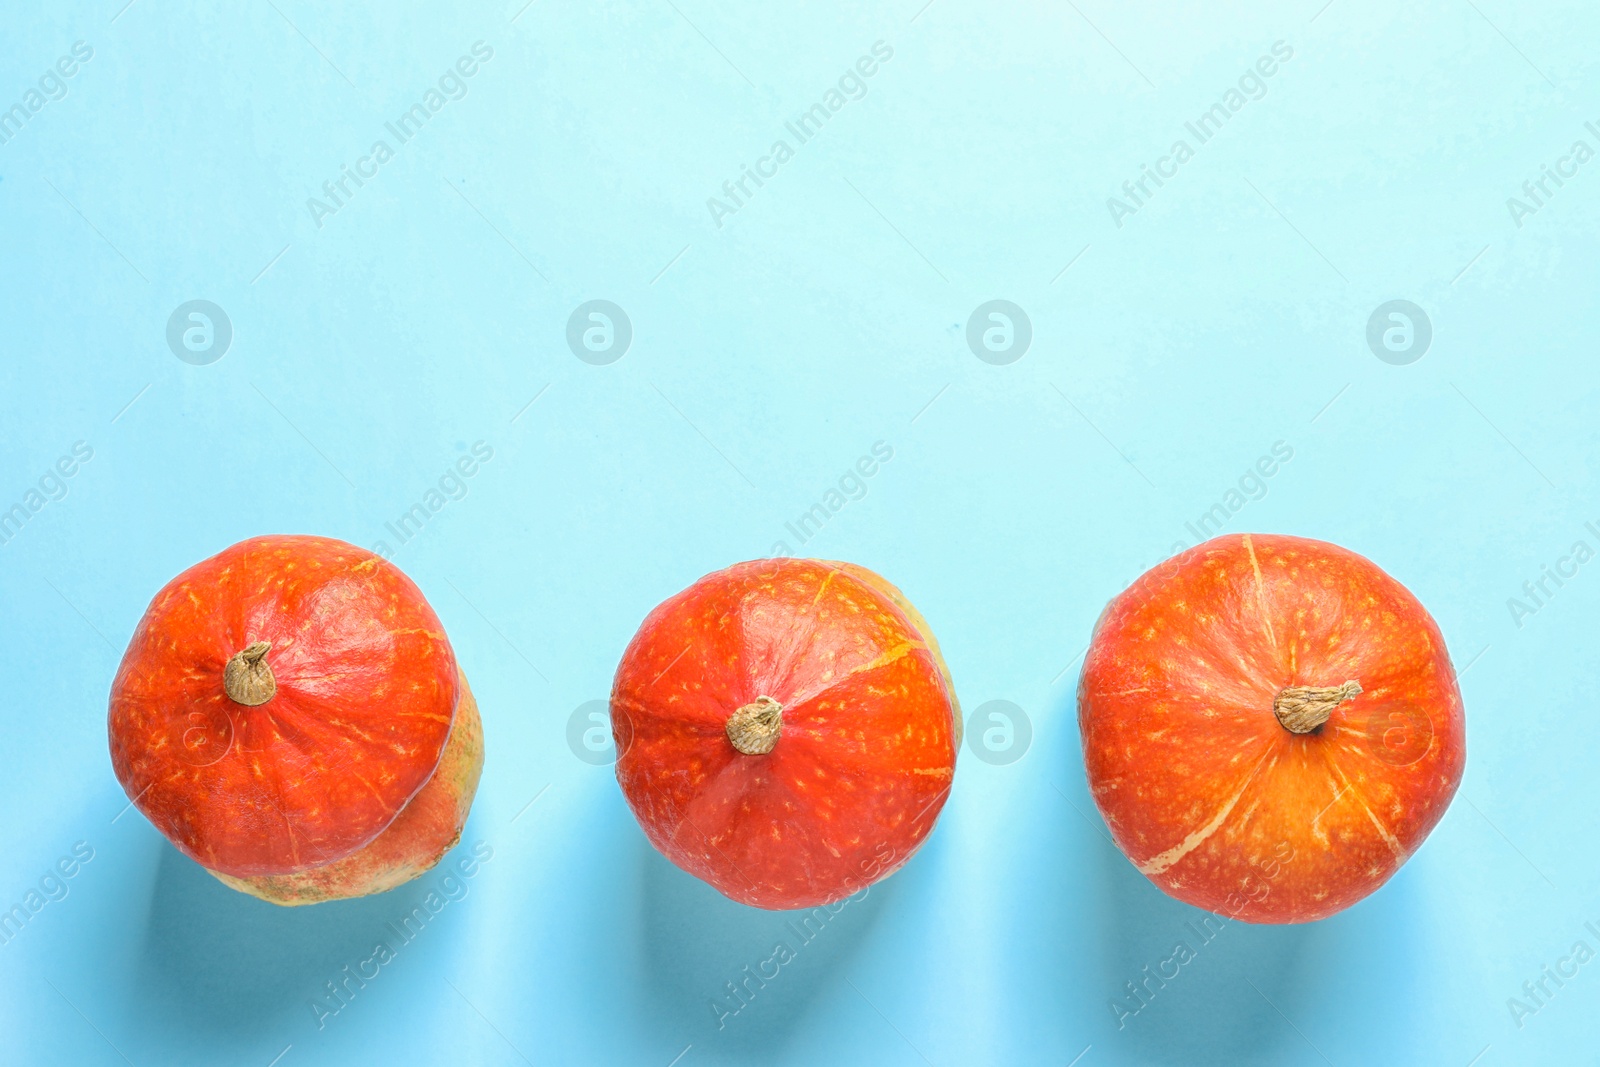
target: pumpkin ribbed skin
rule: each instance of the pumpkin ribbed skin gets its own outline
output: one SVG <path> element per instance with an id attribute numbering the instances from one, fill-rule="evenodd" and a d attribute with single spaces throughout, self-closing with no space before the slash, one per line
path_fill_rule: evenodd
<path id="1" fill-rule="evenodd" d="M 1244 535 L 1215 538 L 1159 565 L 1111 602 L 1100 619 L 1079 682 L 1079 721 L 1089 787 L 1118 845 L 1147 877 L 1174 897 L 1203 908 L 1258 923 L 1300 922 L 1329 916 L 1374 892 L 1413 854 L 1441 817 L 1460 783 L 1465 761 L 1465 723 L 1456 677 L 1438 627 L 1410 591 L 1363 557 L 1335 545 L 1289 536 Z M 1280 694 L 1295 687 L 1339 687 L 1355 681 L 1360 692 L 1329 691 L 1327 720 L 1303 734 L 1290 731 L 1273 711 Z"/>
<path id="2" fill-rule="evenodd" d="M 179 849 L 219 876 L 239 880 L 291 878 L 338 863 L 388 838 L 380 852 L 400 870 L 414 867 L 439 845 L 437 823 L 465 817 L 482 759 L 481 726 L 443 627 L 419 590 L 397 567 L 364 550 L 334 539 L 272 535 L 243 541 L 180 574 L 155 597 L 133 636 L 113 685 L 108 720 L 112 765 L 131 800 Z M 263 646 L 273 681 L 266 702 L 252 705 L 233 699 L 224 681 L 227 664 L 245 649 Z M 454 769 L 448 816 L 430 803 L 414 810 L 453 744 L 474 770 Z M 331 895 L 358 895 L 390 880 L 374 873 L 372 878 L 341 878 L 327 884 Z M 386 832 L 398 825 L 429 828 L 402 849 Z M 471 715 L 457 730 L 458 707 L 464 700 Z"/>
<path id="3" fill-rule="evenodd" d="M 650 613 L 621 660 L 611 698 L 619 784 L 651 842 L 673 862 L 739 902 L 770 909 L 802 908 L 836 901 L 897 870 L 926 839 L 950 790 L 959 738 L 959 710 L 939 652 L 920 615 L 880 576 L 851 564 L 799 559 L 745 562 L 707 576 Z M 770 751 L 749 755 L 731 742 L 727 722 L 736 711 L 765 697 L 782 707 L 781 731 Z"/>

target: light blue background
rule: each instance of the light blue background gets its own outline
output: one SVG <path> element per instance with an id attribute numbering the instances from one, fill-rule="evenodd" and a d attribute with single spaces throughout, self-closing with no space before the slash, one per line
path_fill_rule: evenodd
<path id="1" fill-rule="evenodd" d="M 95 455 L 0 553 L 1 907 L 17 902 L 79 840 L 96 857 L 0 953 L 0 1059 L 29 1064 L 631 1063 L 1044 1063 L 1519 1064 L 1593 1059 L 1600 962 L 1591 962 L 1519 1030 L 1505 1003 L 1600 921 L 1594 629 L 1600 562 L 1591 562 L 1519 627 L 1506 602 L 1600 523 L 1595 381 L 1597 160 L 1518 227 L 1505 202 L 1600 120 L 1593 5 L 1486 0 L 1255 2 L 1151 17 L 1119 4 L 750 5 L 711 0 L 370 5 L 333 12 L 307 1 L 7 3 L 0 42 L 0 108 L 15 102 L 78 39 L 95 55 L 0 151 L 0 506 L 10 507 L 78 440 Z M 1084 783 L 1072 696 L 1095 615 L 1280 439 L 1295 453 L 1227 528 L 1315 535 L 1365 553 L 1409 586 L 1438 618 L 1463 679 L 1471 749 L 1463 787 L 1439 828 L 1387 888 L 1337 918 L 1293 929 L 1230 925 L 1121 1031 L 1109 1004 L 1198 917 L 1148 884 L 1107 842 Z M 320 1031 L 309 1002 L 422 897 L 435 877 L 376 899 L 280 911 L 215 884 L 125 805 L 105 752 L 105 695 L 122 650 L 151 595 L 179 570 L 250 534 L 312 531 L 372 546 L 474 441 L 495 455 L 396 557 L 443 617 L 484 712 L 489 759 L 466 838 L 495 850 L 468 889 Z M 966 708 L 1005 698 L 1026 709 L 1036 733 L 1021 761 L 996 767 L 965 753 L 939 830 L 906 869 L 845 910 L 722 1030 L 708 1004 L 783 937 L 786 916 L 734 906 L 652 853 L 606 768 L 578 760 L 565 739 L 572 710 L 604 695 L 624 644 L 649 608 L 707 571 L 777 549 L 861 562 L 899 583 L 937 629 Z M 1279 39 L 1295 54 L 1144 209 L 1115 226 L 1105 203 Z M 315 224 L 305 204 L 480 39 L 494 58 L 335 215 Z M 894 56 L 747 204 L 716 227 L 705 203 L 881 39 Z M 596 297 L 625 307 L 635 338 L 620 362 L 593 367 L 566 348 L 568 314 Z M 236 336 L 219 363 L 189 366 L 164 341 L 172 309 L 197 297 L 224 307 Z M 966 348 L 968 315 L 994 297 L 1022 305 L 1035 334 L 1023 359 L 994 367 Z M 1366 347 L 1367 316 L 1391 298 L 1425 308 L 1435 337 L 1421 361 L 1393 367 Z M 803 547 L 784 530 L 880 440 L 895 456 Z"/>

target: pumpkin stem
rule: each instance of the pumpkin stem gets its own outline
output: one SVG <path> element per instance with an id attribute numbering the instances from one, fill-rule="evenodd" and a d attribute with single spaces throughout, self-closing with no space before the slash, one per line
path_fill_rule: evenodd
<path id="1" fill-rule="evenodd" d="M 1294 686 L 1283 689 L 1274 699 L 1273 710 L 1280 724 L 1294 734 L 1310 733 L 1321 727 L 1340 703 L 1352 699 L 1363 691 L 1358 681 L 1351 680 L 1335 687 Z"/>
<path id="2" fill-rule="evenodd" d="M 227 661 L 223 677 L 223 685 L 226 695 L 234 702 L 248 706 L 258 706 L 270 700 L 276 692 L 275 678 L 265 658 L 272 645 L 266 641 L 257 641 L 238 652 Z"/>
<path id="3" fill-rule="evenodd" d="M 737 751 L 747 755 L 767 754 L 775 747 L 782 730 L 782 705 L 776 700 L 767 696 L 759 696 L 756 700 L 739 708 L 728 719 L 725 730 L 729 740 Z"/>

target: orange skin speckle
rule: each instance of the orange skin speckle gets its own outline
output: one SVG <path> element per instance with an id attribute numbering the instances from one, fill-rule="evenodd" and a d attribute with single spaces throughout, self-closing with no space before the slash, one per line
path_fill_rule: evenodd
<path id="1" fill-rule="evenodd" d="M 482 726 L 476 704 L 463 674 L 460 678 L 461 695 L 447 744 L 435 773 L 392 822 L 372 842 L 340 860 L 292 874 L 239 878 L 211 871 L 223 883 L 279 905 L 299 905 L 385 892 L 421 875 L 434 866 L 458 842 L 476 792 L 483 764 Z"/>
<path id="2" fill-rule="evenodd" d="M 1335 545 L 1288 536 L 1246 535 L 1215 538 L 1159 565 L 1110 603 L 1098 622 L 1079 684 L 1079 722 L 1090 789 L 1118 845 L 1145 875 L 1172 896 L 1201 908 L 1259 923 L 1292 923 L 1325 918 L 1368 896 L 1392 876 L 1441 818 L 1460 782 L 1465 762 L 1465 723 L 1456 677 L 1437 625 L 1410 592 L 1368 560 Z M 1298 736 L 1281 725 L 1273 712 L 1274 697 L 1288 686 L 1336 686 L 1357 679 L 1363 692 L 1339 704 L 1320 728 Z"/>
<path id="3" fill-rule="evenodd" d="M 401 817 L 440 767 L 466 686 L 441 624 L 415 585 L 395 567 L 362 549 L 330 538 L 274 536 L 246 540 L 182 573 L 157 594 L 135 632 L 112 687 L 108 726 L 113 767 L 129 798 L 176 847 L 214 873 L 237 879 L 291 876 L 338 862 L 372 844 Z M 222 685 L 227 659 L 258 640 L 272 643 L 266 658 L 278 688 L 266 703 L 251 707 L 230 700 Z"/>
<path id="4" fill-rule="evenodd" d="M 849 564 L 798 558 L 746 562 L 707 576 L 651 611 L 624 654 L 610 696 L 618 779 L 629 804 L 651 842 L 673 862 L 738 902 L 773 910 L 811 907 L 840 900 L 900 868 L 925 838 L 949 793 L 960 736 L 960 710 L 936 644 L 923 619 L 894 587 L 871 571 Z M 764 695 L 783 705 L 781 734 L 771 752 L 750 756 L 735 749 L 725 733 L 729 715 Z"/>

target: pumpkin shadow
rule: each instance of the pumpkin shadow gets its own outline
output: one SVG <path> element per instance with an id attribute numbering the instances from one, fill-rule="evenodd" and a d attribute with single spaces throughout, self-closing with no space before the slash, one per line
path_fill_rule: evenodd
<path id="1" fill-rule="evenodd" d="M 251 1039 L 282 1034 L 286 1023 L 315 1023 L 310 1003 L 344 967 L 370 956 L 375 936 L 396 906 L 390 893 L 301 907 L 279 907 L 229 888 L 164 842 L 137 969 L 143 1009 L 172 1029 L 216 1039 L 218 1048 L 251 1048 Z"/>
<path id="2" fill-rule="evenodd" d="M 736 903 L 693 876 L 677 868 L 639 835 L 638 864 L 640 941 L 645 999 L 665 1027 L 693 1041 L 696 1055 L 744 1063 L 780 1058 L 820 993 L 832 985 L 857 954 L 903 873 L 870 887 L 865 897 L 809 911 L 768 911 Z M 775 953 L 779 945 L 786 946 L 787 956 Z"/>
<path id="3" fill-rule="evenodd" d="M 1108 842 L 1096 849 L 1103 914 L 1101 960 L 1111 1005 L 1120 1004 L 1128 1013 L 1110 1009 L 1117 1043 L 1125 1042 L 1140 1062 L 1219 1065 L 1278 1064 L 1308 1050 L 1286 1021 L 1315 1011 L 1303 976 L 1317 974 L 1324 965 L 1314 957 L 1326 954 L 1326 941 L 1312 937 L 1311 925 L 1258 925 L 1217 915 L 1170 898 L 1146 878 Z M 1181 943 L 1189 954 L 1176 952 Z"/>

